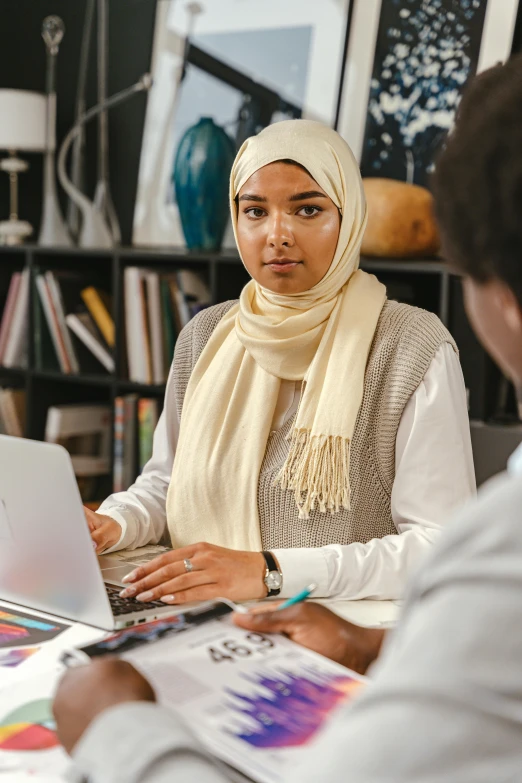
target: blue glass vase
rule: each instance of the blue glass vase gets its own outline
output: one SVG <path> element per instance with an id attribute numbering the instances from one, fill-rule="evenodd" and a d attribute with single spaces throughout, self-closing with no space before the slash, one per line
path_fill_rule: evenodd
<path id="1" fill-rule="evenodd" d="M 173 173 L 173 179 L 179 212 L 187 247 L 191 250 L 218 251 L 221 246 L 225 230 L 229 217 L 229 202 L 228 195 L 230 171 L 235 157 L 235 145 L 227 133 L 210 118 L 202 117 L 198 123 L 187 130 L 180 141 L 176 154 Z"/>

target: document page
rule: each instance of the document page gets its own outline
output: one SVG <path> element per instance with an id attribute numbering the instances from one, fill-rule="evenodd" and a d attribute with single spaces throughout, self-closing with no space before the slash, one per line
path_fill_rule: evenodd
<path id="1" fill-rule="evenodd" d="M 232 624 L 228 616 L 124 652 L 123 656 L 141 670 L 155 688 L 159 701 L 173 709 L 192 730 L 211 753 L 260 783 L 276 783 L 303 758 L 303 750 L 315 742 L 335 712 L 356 696 L 365 682 L 364 678 L 278 635 L 267 636 L 242 630 Z"/>

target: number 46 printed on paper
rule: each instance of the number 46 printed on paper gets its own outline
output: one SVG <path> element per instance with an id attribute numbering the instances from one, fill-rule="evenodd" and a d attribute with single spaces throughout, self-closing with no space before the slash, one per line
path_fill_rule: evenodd
<path id="1" fill-rule="evenodd" d="M 208 647 L 207 651 L 211 660 L 216 663 L 219 663 L 227 661 L 233 663 L 242 658 L 246 658 L 258 654 L 263 655 L 269 650 L 274 647 L 274 643 L 269 637 L 256 633 L 250 633 L 245 635 L 243 643 L 236 639 L 224 640 L 217 645 Z"/>

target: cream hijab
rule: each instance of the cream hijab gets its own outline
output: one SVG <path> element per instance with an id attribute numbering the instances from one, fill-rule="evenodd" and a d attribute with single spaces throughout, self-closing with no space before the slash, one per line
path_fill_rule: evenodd
<path id="1" fill-rule="evenodd" d="M 204 541 L 232 548 L 255 551 L 262 549 L 257 496 L 259 475 L 282 379 L 306 382 L 291 434 L 290 452 L 278 480 L 282 488 L 293 492 L 301 518 L 308 518 L 310 510 L 337 512 L 350 504 L 349 471 L 350 444 L 362 399 L 367 358 L 387 293 L 375 277 L 358 270 L 360 247 L 367 220 L 365 198 L 358 166 L 347 144 L 331 129 L 317 122 L 298 120 L 276 123 L 246 141 L 238 152 L 230 178 L 230 203 L 233 225 L 237 240 L 236 195 L 255 171 L 277 160 L 290 159 L 302 164 L 343 213 L 335 256 L 325 277 L 309 291 L 293 295 L 277 295 L 251 279 L 242 292 L 239 300 L 220 321 L 194 367 L 185 395 L 172 476 L 167 497 L 167 519 L 174 547 Z"/>

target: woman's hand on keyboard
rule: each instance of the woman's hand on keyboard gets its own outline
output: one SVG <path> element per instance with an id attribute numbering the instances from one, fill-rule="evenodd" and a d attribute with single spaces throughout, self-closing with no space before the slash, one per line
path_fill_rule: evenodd
<path id="1" fill-rule="evenodd" d="M 267 589 L 264 583 L 266 564 L 262 553 L 233 550 L 206 543 L 200 543 L 167 552 L 138 568 L 123 580 L 130 585 L 120 594 L 122 598 L 133 597 L 145 602 L 159 600 L 167 604 L 183 604 L 188 602 L 210 600 L 219 597 L 225 597 L 234 600 L 246 600 L 266 597 Z"/>
<path id="2" fill-rule="evenodd" d="M 119 540 L 121 536 L 122 530 L 121 526 L 115 520 L 108 516 L 99 514 L 85 507 L 84 508 L 87 523 L 91 533 L 91 537 L 96 547 L 96 553 L 99 554 L 115 545 Z"/>

